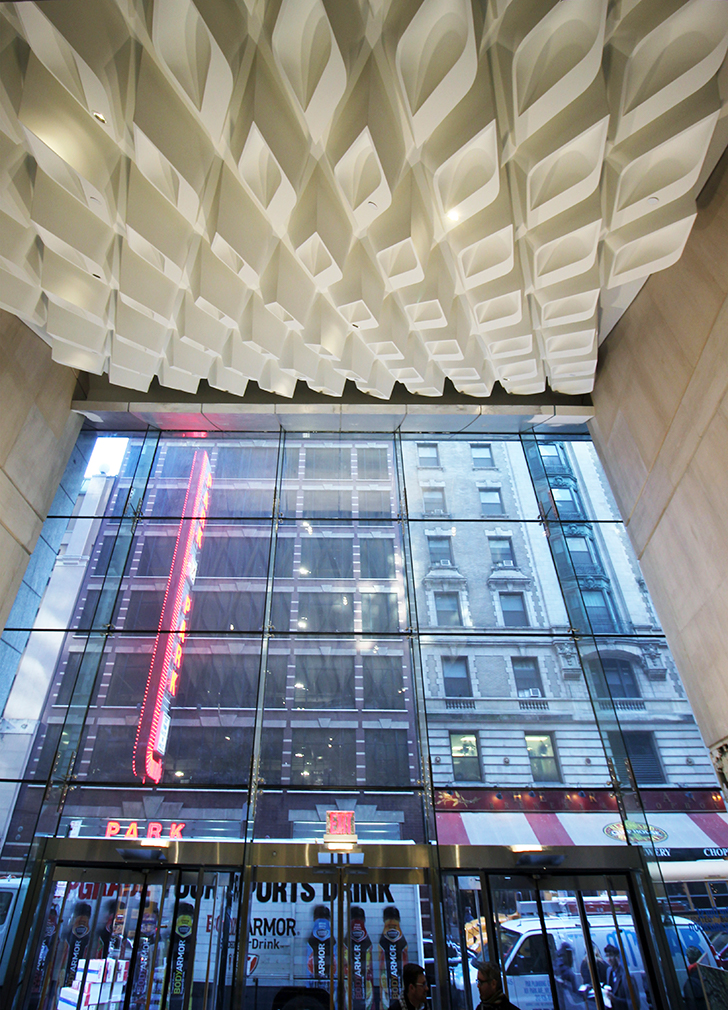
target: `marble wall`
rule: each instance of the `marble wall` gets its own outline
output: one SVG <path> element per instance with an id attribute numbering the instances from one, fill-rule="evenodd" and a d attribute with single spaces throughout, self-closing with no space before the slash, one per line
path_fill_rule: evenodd
<path id="1" fill-rule="evenodd" d="M 724 748 L 728 755 L 728 486 L 728 157 L 724 155 L 700 196 L 698 218 L 682 259 L 674 267 L 652 276 L 601 348 L 600 366 L 594 395 L 595 417 L 589 426 L 627 526 L 703 735 L 721 772 Z"/>
<path id="2" fill-rule="evenodd" d="M 0 630 L 4 627 L 40 533 L 79 433 L 82 418 L 69 410 L 76 382 L 76 371 L 53 362 L 50 348 L 20 320 L 0 309 L 0 560 Z"/>

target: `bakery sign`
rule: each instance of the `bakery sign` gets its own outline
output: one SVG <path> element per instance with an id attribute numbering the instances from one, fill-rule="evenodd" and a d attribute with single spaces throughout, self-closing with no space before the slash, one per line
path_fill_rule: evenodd
<path id="1" fill-rule="evenodd" d="M 668 832 L 658 826 L 629 820 L 624 820 L 606 825 L 603 830 L 605 835 L 616 841 L 645 845 L 658 844 L 665 842 L 668 838 Z"/>

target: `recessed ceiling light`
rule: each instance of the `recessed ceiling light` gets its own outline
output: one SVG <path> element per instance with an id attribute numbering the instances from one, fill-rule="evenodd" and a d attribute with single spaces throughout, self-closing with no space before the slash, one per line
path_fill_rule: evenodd
<path id="1" fill-rule="evenodd" d="M 648 199 L 648 203 L 653 204 L 657 204 L 661 201 L 659 201 L 659 197 L 655 196 L 653 196 Z"/>
<path id="2" fill-rule="evenodd" d="M 101 279 L 101 275 L 98 273 L 93 273 L 92 276 L 97 279 Z"/>
<path id="3" fill-rule="evenodd" d="M 377 207 L 377 205 L 375 201 L 371 200 L 368 201 L 368 206 L 369 206 L 376 209 Z"/>
<path id="4" fill-rule="evenodd" d="M 447 212 L 447 218 L 451 221 L 455 222 L 459 220 L 460 216 L 459 211 L 455 209 L 453 209 Z"/>
<path id="5" fill-rule="evenodd" d="M 95 111 L 93 113 L 94 118 L 101 123 L 106 123 L 106 118 L 101 112 Z"/>

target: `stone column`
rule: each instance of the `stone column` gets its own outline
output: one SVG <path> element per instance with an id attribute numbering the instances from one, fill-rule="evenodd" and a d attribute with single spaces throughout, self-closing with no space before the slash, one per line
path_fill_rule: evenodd
<path id="1" fill-rule="evenodd" d="M 603 345 L 594 396 L 595 412 L 591 433 L 617 499 L 706 744 L 725 783 L 724 754 L 728 753 L 728 171 L 728 155 L 724 155 L 700 196 L 698 217 L 682 258 L 674 267 L 652 276 Z"/>

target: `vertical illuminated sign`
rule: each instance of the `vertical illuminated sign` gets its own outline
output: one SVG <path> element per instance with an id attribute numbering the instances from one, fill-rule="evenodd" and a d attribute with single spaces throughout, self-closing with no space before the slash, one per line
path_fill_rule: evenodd
<path id="1" fill-rule="evenodd" d="M 171 717 L 170 712 L 171 701 L 177 693 L 184 646 L 188 631 L 192 604 L 192 590 L 197 572 L 197 562 L 203 539 L 207 516 L 212 475 L 207 452 L 199 449 L 195 453 L 176 542 L 137 730 L 132 761 L 133 772 L 139 778 L 159 783 L 162 777 Z"/>

